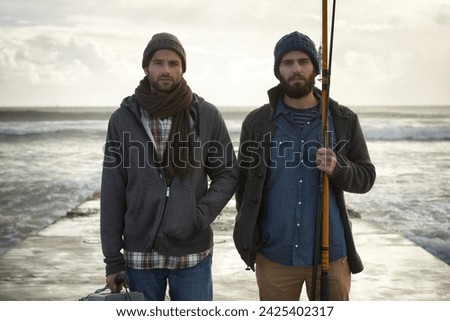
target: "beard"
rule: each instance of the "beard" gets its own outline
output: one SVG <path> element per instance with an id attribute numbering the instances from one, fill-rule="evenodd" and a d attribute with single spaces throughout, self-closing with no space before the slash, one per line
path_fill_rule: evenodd
<path id="1" fill-rule="evenodd" d="M 173 91 L 180 81 L 178 78 L 178 80 L 173 77 L 169 76 L 163 76 L 155 78 L 149 77 L 148 76 L 148 80 L 151 88 L 157 92 L 167 94 Z M 166 80 L 170 79 L 172 81 L 167 81 L 167 83 L 160 82 L 161 78 L 165 78 Z"/>
<path id="2" fill-rule="evenodd" d="M 315 83 L 315 75 L 312 73 L 310 77 L 306 78 L 298 74 L 294 74 L 294 75 L 290 77 L 287 81 L 280 76 L 280 87 L 283 93 L 291 98 L 298 99 L 305 97 L 313 90 Z M 290 85 L 289 82 L 295 79 L 298 79 L 304 81 L 304 84 L 298 83 L 293 84 L 295 85 Z"/>

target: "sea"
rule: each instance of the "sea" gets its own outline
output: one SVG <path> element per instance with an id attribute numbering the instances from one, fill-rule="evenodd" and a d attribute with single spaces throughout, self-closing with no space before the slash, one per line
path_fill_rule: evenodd
<path id="1" fill-rule="evenodd" d="M 0 113 L 0 256 L 21 242 L 28 236 L 39 231 L 57 220 L 100 189 L 103 151 L 108 120 L 115 107 L 57 107 L 1 107 Z M 373 162 L 376 166 L 377 178 L 373 189 L 365 194 L 346 194 L 348 206 L 366 220 L 376 222 L 388 232 L 402 235 L 450 265 L 450 106 L 356 106 L 350 108 L 358 114 Z M 235 146 L 237 149 L 242 121 L 252 107 L 220 107 Z"/>

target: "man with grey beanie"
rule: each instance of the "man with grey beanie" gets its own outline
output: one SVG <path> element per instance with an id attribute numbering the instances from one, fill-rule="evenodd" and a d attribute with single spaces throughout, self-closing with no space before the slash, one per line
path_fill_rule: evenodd
<path id="1" fill-rule="evenodd" d="M 237 215 L 234 230 L 234 243 L 241 257 L 250 269 L 256 272 L 260 300 L 299 300 L 304 283 L 309 300 L 319 300 L 321 282 L 317 282 L 316 297 L 312 297 L 312 288 L 315 235 L 320 198 L 320 170 L 328 174 L 330 185 L 330 250 L 329 287 L 328 295 L 330 300 L 349 300 L 351 274 L 362 272 L 363 265 L 355 247 L 343 192 L 366 193 L 372 188 L 376 175 L 357 116 L 354 112 L 330 99 L 328 118 L 332 148 L 324 149 L 321 142 L 321 91 L 315 87 L 315 78 L 319 73 L 319 59 L 315 44 L 308 36 L 296 31 L 282 37 L 276 44 L 274 52 L 274 73 L 280 84 L 268 91 L 269 103 L 251 112 L 242 123 L 238 161 L 239 175 L 236 197 Z"/>
<path id="2" fill-rule="evenodd" d="M 234 193 L 237 181 L 236 159 L 226 125 L 218 109 L 190 90 L 183 76 L 186 70 L 186 53 L 178 38 L 168 33 L 158 33 L 153 36 L 143 52 L 142 65 L 145 75 L 132 95 L 123 99 L 120 107 L 112 115 L 109 122 L 105 147 L 101 189 L 101 234 L 102 248 L 106 265 L 106 282 L 112 292 L 119 291 L 126 285 L 132 291 L 142 292 L 146 300 L 165 300 L 167 291 L 170 301 L 213 300 L 211 268 L 213 249 L 213 233 L 211 225 Z M 117 277 L 122 275 L 125 282 L 116 285 Z"/>

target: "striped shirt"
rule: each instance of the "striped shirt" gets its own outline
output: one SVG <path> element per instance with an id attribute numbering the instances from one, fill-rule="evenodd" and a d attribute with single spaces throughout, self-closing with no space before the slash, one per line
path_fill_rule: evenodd
<path id="1" fill-rule="evenodd" d="M 170 256 L 162 255 L 155 251 L 145 252 L 137 252 L 124 250 L 124 255 L 127 267 L 135 269 L 182 269 L 191 267 L 196 265 L 213 252 L 212 248 L 199 253 L 195 253 L 182 256 Z M 152 117 L 144 110 L 141 107 L 141 120 L 147 133 L 151 139 L 159 156 L 162 157 L 170 131 L 172 122 L 171 118 L 163 119 Z"/>
<path id="2" fill-rule="evenodd" d="M 313 107 L 305 109 L 298 109 L 290 107 L 285 105 L 288 110 L 292 111 L 291 116 L 292 114 L 291 119 L 296 126 L 302 129 L 302 128 L 318 115 L 319 111 L 319 105 L 317 105 Z"/>

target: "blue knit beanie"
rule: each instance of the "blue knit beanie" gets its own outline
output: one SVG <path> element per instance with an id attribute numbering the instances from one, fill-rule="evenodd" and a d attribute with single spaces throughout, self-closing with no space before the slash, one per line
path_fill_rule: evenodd
<path id="1" fill-rule="evenodd" d="M 319 65 L 319 59 L 317 51 L 314 42 L 307 36 L 301 33 L 295 31 L 282 37 L 277 43 L 274 50 L 275 63 L 274 64 L 274 72 L 276 77 L 279 78 L 279 66 L 281 62 L 282 57 L 288 52 L 297 50 L 306 53 L 310 58 L 314 66 L 316 71 L 316 75 L 320 74 Z"/>

